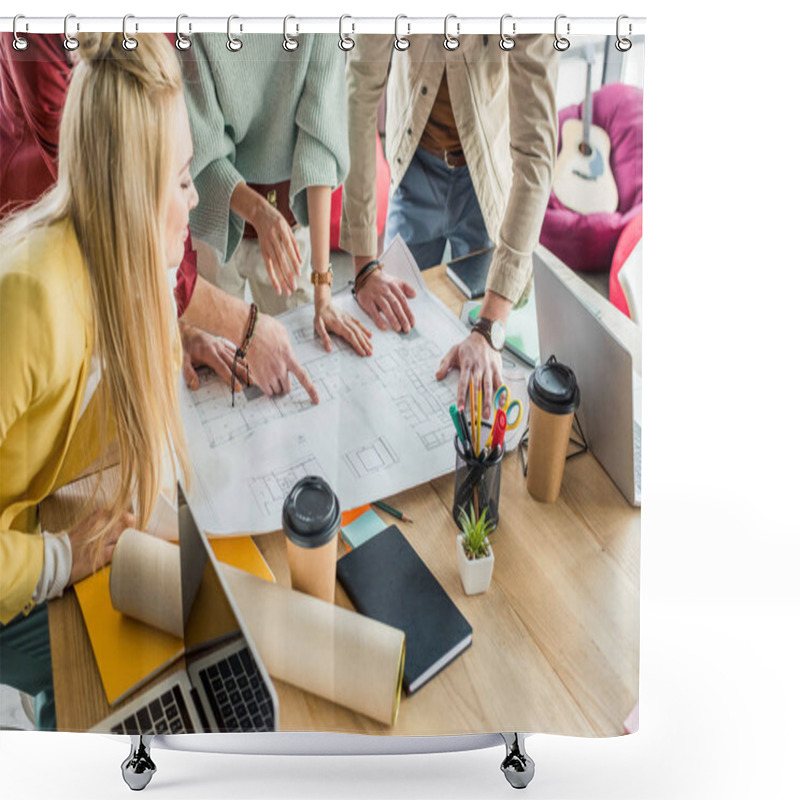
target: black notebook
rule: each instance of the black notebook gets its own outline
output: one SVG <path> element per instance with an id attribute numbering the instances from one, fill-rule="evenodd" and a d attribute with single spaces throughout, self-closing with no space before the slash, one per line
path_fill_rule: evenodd
<path id="1" fill-rule="evenodd" d="M 447 263 L 446 273 L 458 288 L 470 299 L 481 298 L 485 293 L 486 281 L 494 252 L 494 248 L 489 248 L 460 258 Z"/>
<path id="2" fill-rule="evenodd" d="M 340 559 L 337 564 L 337 577 L 356 608 L 360 613 L 404 631 L 406 635 L 406 654 L 403 684 L 407 694 L 412 694 L 468 647 L 472 641 L 472 628 L 427 567 L 396 526 L 390 526 Z"/>

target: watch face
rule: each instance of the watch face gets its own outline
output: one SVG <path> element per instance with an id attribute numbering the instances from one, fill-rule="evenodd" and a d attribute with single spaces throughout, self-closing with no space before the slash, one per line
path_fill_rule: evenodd
<path id="1" fill-rule="evenodd" d="M 490 331 L 491 341 L 492 346 L 494 349 L 499 351 L 503 349 L 505 341 L 505 333 L 503 325 L 499 320 L 492 323 Z"/>

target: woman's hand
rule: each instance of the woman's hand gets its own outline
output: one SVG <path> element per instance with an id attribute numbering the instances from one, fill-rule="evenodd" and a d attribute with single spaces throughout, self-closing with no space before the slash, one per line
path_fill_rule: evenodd
<path id="1" fill-rule="evenodd" d="M 450 349 L 443 359 L 436 374 L 436 380 L 442 380 L 453 369 L 459 369 L 460 373 L 456 401 L 458 409 L 464 409 L 467 402 L 469 381 L 474 381 L 476 397 L 478 388 L 482 388 L 483 396 L 483 418 L 488 420 L 493 411 L 492 399 L 494 392 L 502 383 L 502 361 L 500 353 L 492 349 L 483 336 L 476 332 L 468 334 L 464 340 Z"/>
<path id="2" fill-rule="evenodd" d="M 319 395 L 308 373 L 298 362 L 292 350 L 285 327 L 275 319 L 265 314 L 259 314 L 253 338 L 247 356 L 251 377 L 267 396 L 286 394 L 291 391 L 290 372 L 294 375 L 307 392 L 313 404 L 319 404 Z"/>
<path id="3" fill-rule="evenodd" d="M 264 199 L 260 198 L 261 202 L 256 204 L 250 222 L 256 230 L 262 256 L 270 279 L 278 296 L 284 292 L 289 296 L 297 287 L 297 278 L 300 274 L 301 260 L 298 246 L 292 231 L 283 215 Z"/>
<path id="4" fill-rule="evenodd" d="M 408 333 L 416 322 L 407 299 L 416 297 L 416 291 L 407 283 L 385 274 L 382 270 L 375 270 L 367 279 L 364 285 L 358 292 L 356 299 L 360 306 L 370 317 L 380 330 L 386 330 L 390 325 L 395 332 Z"/>
<path id="5" fill-rule="evenodd" d="M 314 325 L 326 351 L 331 352 L 333 348 L 330 333 L 338 335 L 351 345 L 357 354 L 363 357 L 372 354 L 371 332 L 354 317 L 333 305 L 330 296 L 330 287 L 318 287 L 315 296 L 315 314 Z"/>
<path id="6" fill-rule="evenodd" d="M 194 367 L 204 365 L 210 367 L 226 384 L 230 385 L 235 352 L 235 348 L 231 343 L 213 336 L 180 320 L 179 324 L 184 352 L 182 372 L 185 381 L 190 390 L 198 390 L 200 381 Z M 236 372 L 235 391 L 241 391 L 242 385 L 247 383 L 247 368 L 241 361 L 237 361 Z"/>
<path id="7" fill-rule="evenodd" d="M 288 295 L 297 288 L 296 277 L 300 275 L 301 259 L 297 243 L 289 225 L 283 215 L 261 195 L 241 181 L 233 190 L 230 203 L 231 210 L 253 226 L 257 234 L 261 252 L 269 277 L 278 296 L 284 292 Z"/>
<path id="8" fill-rule="evenodd" d="M 68 586 L 72 585 L 86 578 L 110 562 L 118 539 L 125 528 L 135 527 L 135 516 L 126 512 L 114 523 L 99 551 L 96 542 L 93 538 L 94 534 L 112 518 L 109 509 L 102 509 L 95 512 L 68 531 L 72 553 L 72 567 Z"/>

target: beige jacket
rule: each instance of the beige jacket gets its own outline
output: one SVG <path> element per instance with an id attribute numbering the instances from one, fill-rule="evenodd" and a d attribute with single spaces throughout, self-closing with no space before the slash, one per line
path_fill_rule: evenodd
<path id="1" fill-rule="evenodd" d="M 392 35 L 358 35 L 348 62 L 348 113 L 351 166 L 344 188 L 340 246 L 357 256 L 377 254 L 374 139 L 379 101 L 388 78 L 386 154 L 390 164 L 392 193 L 397 189 L 414 154 L 434 102 L 444 69 L 459 135 L 487 230 L 496 247 L 486 287 L 517 303 L 529 287 L 532 268 L 531 254 L 537 244 L 550 192 L 557 145 L 557 116 L 555 96 L 559 54 L 553 48 L 551 35 L 524 35 L 516 37 L 516 47 L 508 52 L 500 50 L 496 36 L 469 35 L 460 37 L 460 47 L 453 53 L 444 49 L 441 36 L 413 36 L 408 51 L 394 52 Z"/>

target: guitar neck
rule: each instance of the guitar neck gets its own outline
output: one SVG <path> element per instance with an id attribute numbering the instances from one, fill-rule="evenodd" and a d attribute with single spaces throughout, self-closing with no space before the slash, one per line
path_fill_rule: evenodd
<path id="1" fill-rule="evenodd" d="M 587 60 L 586 86 L 585 93 L 585 97 L 583 107 L 583 137 L 582 144 L 584 148 L 589 148 L 590 131 L 592 116 L 592 64 L 590 60 Z"/>

